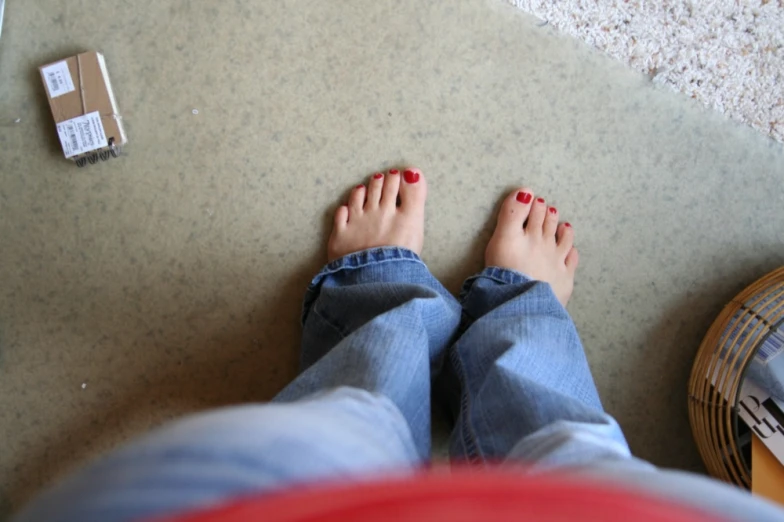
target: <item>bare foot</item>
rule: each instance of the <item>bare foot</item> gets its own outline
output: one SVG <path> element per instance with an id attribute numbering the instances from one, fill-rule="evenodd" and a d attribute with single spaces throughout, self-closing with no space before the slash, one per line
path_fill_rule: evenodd
<path id="1" fill-rule="evenodd" d="M 485 255 L 486 266 L 495 266 L 516 270 L 536 280 L 549 283 L 562 305 L 566 305 L 572 293 L 575 272 L 579 260 L 577 249 L 573 247 L 574 231 L 569 223 L 559 224 L 557 208 L 547 206 L 543 198 L 535 198 L 532 190 L 523 188 L 510 194 L 504 202 L 498 218 L 496 229 L 487 247 Z"/>
<path id="2" fill-rule="evenodd" d="M 424 177 L 419 170 L 411 168 L 401 173 L 397 170 L 390 170 L 387 174 L 377 173 L 372 176 L 367 186 L 359 185 L 353 189 L 349 199 L 349 203 L 338 208 L 334 220 L 334 227 L 328 243 L 328 260 L 331 261 L 351 253 L 374 247 L 389 246 L 397 246 L 406 248 L 420 254 L 423 246 L 424 234 L 424 209 L 427 192 L 427 185 Z"/>

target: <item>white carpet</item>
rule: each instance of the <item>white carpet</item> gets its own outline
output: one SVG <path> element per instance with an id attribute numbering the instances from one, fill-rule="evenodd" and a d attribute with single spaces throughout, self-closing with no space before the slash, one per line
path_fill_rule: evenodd
<path id="1" fill-rule="evenodd" d="M 784 0 L 691 1 L 677 0 L 641 1 L 637 0 L 508 0 L 509 2 L 650 76 L 655 83 L 664 84 L 757 129 L 779 141 L 784 142 Z"/>

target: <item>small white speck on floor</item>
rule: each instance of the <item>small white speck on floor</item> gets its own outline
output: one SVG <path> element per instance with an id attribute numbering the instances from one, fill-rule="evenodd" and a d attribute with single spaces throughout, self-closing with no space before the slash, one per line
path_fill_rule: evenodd
<path id="1" fill-rule="evenodd" d="M 198 115 L 199 114 L 199 110 L 194 108 L 192 111 L 193 116 L 194 115 Z"/>
<path id="2" fill-rule="evenodd" d="M 206 213 L 207 213 L 209 217 L 212 217 L 214 213 L 215 212 L 211 209 L 206 209 Z"/>
<path id="3" fill-rule="evenodd" d="M 83 390 L 86 389 L 87 385 L 86 381 L 85 383 L 84 381 L 81 385 L 81 387 Z"/>
<path id="4" fill-rule="evenodd" d="M 17 118 L 14 120 L 14 124 L 15 123 L 17 124 L 21 122 L 21 118 Z"/>

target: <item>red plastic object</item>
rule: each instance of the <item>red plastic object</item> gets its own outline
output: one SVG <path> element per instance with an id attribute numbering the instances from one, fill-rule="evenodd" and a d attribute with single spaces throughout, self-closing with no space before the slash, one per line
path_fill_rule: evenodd
<path id="1" fill-rule="evenodd" d="M 701 512 L 634 492 L 619 489 L 602 483 L 577 480 L 566 476 L 546 475 L 528 475 L 495 468 L 440 471 L 436 469 L 406 478 L 371 482 L 303 487 L 275 494 L 242 499 L 210 509 L 190 512 L 155 520 L 158 522 L 386 522 L 423 521 L 466 522 L 579 521 L 694 522 L 714 520 Z"/>

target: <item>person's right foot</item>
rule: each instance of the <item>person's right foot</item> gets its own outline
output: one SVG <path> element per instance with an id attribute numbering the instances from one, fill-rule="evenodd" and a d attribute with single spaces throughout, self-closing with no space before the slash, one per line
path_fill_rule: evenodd
<path id="1" fill-rule="evenodd" d="M 515 270 L 537 280 L 549 283 L 560 302 L 566 306 L 573 290 L 574 276 L 578 263 L 578 251 L 573 247 L 574 231 L 569 223 L 559 224 L 557 208 L 547 206 L 543 198 L 535 198 L 532 190 L 523 188 L 510 194 L 503 203 L 495 231 L 486 249 L 485 258 L 486 266 L 495 266 Z"/>
<path id="2" fill-rule="evenodd" d="M 427 194 L 427 186 L 425 178 L 418 169 L 410 168 L 401 173 L 393 168 L 387 174 L 377 173 L 372 176 L 367 186 L 360 184 L 351 192 L 348 205 L 340 206 L 335 213 L 334 227 L 328 243 L 328 260 L 332 261 L 348 254 L 375 247 L 394 246 L 407 248 L 420 255 L 423 247 L 424 233 L 425 201 Z"/>

